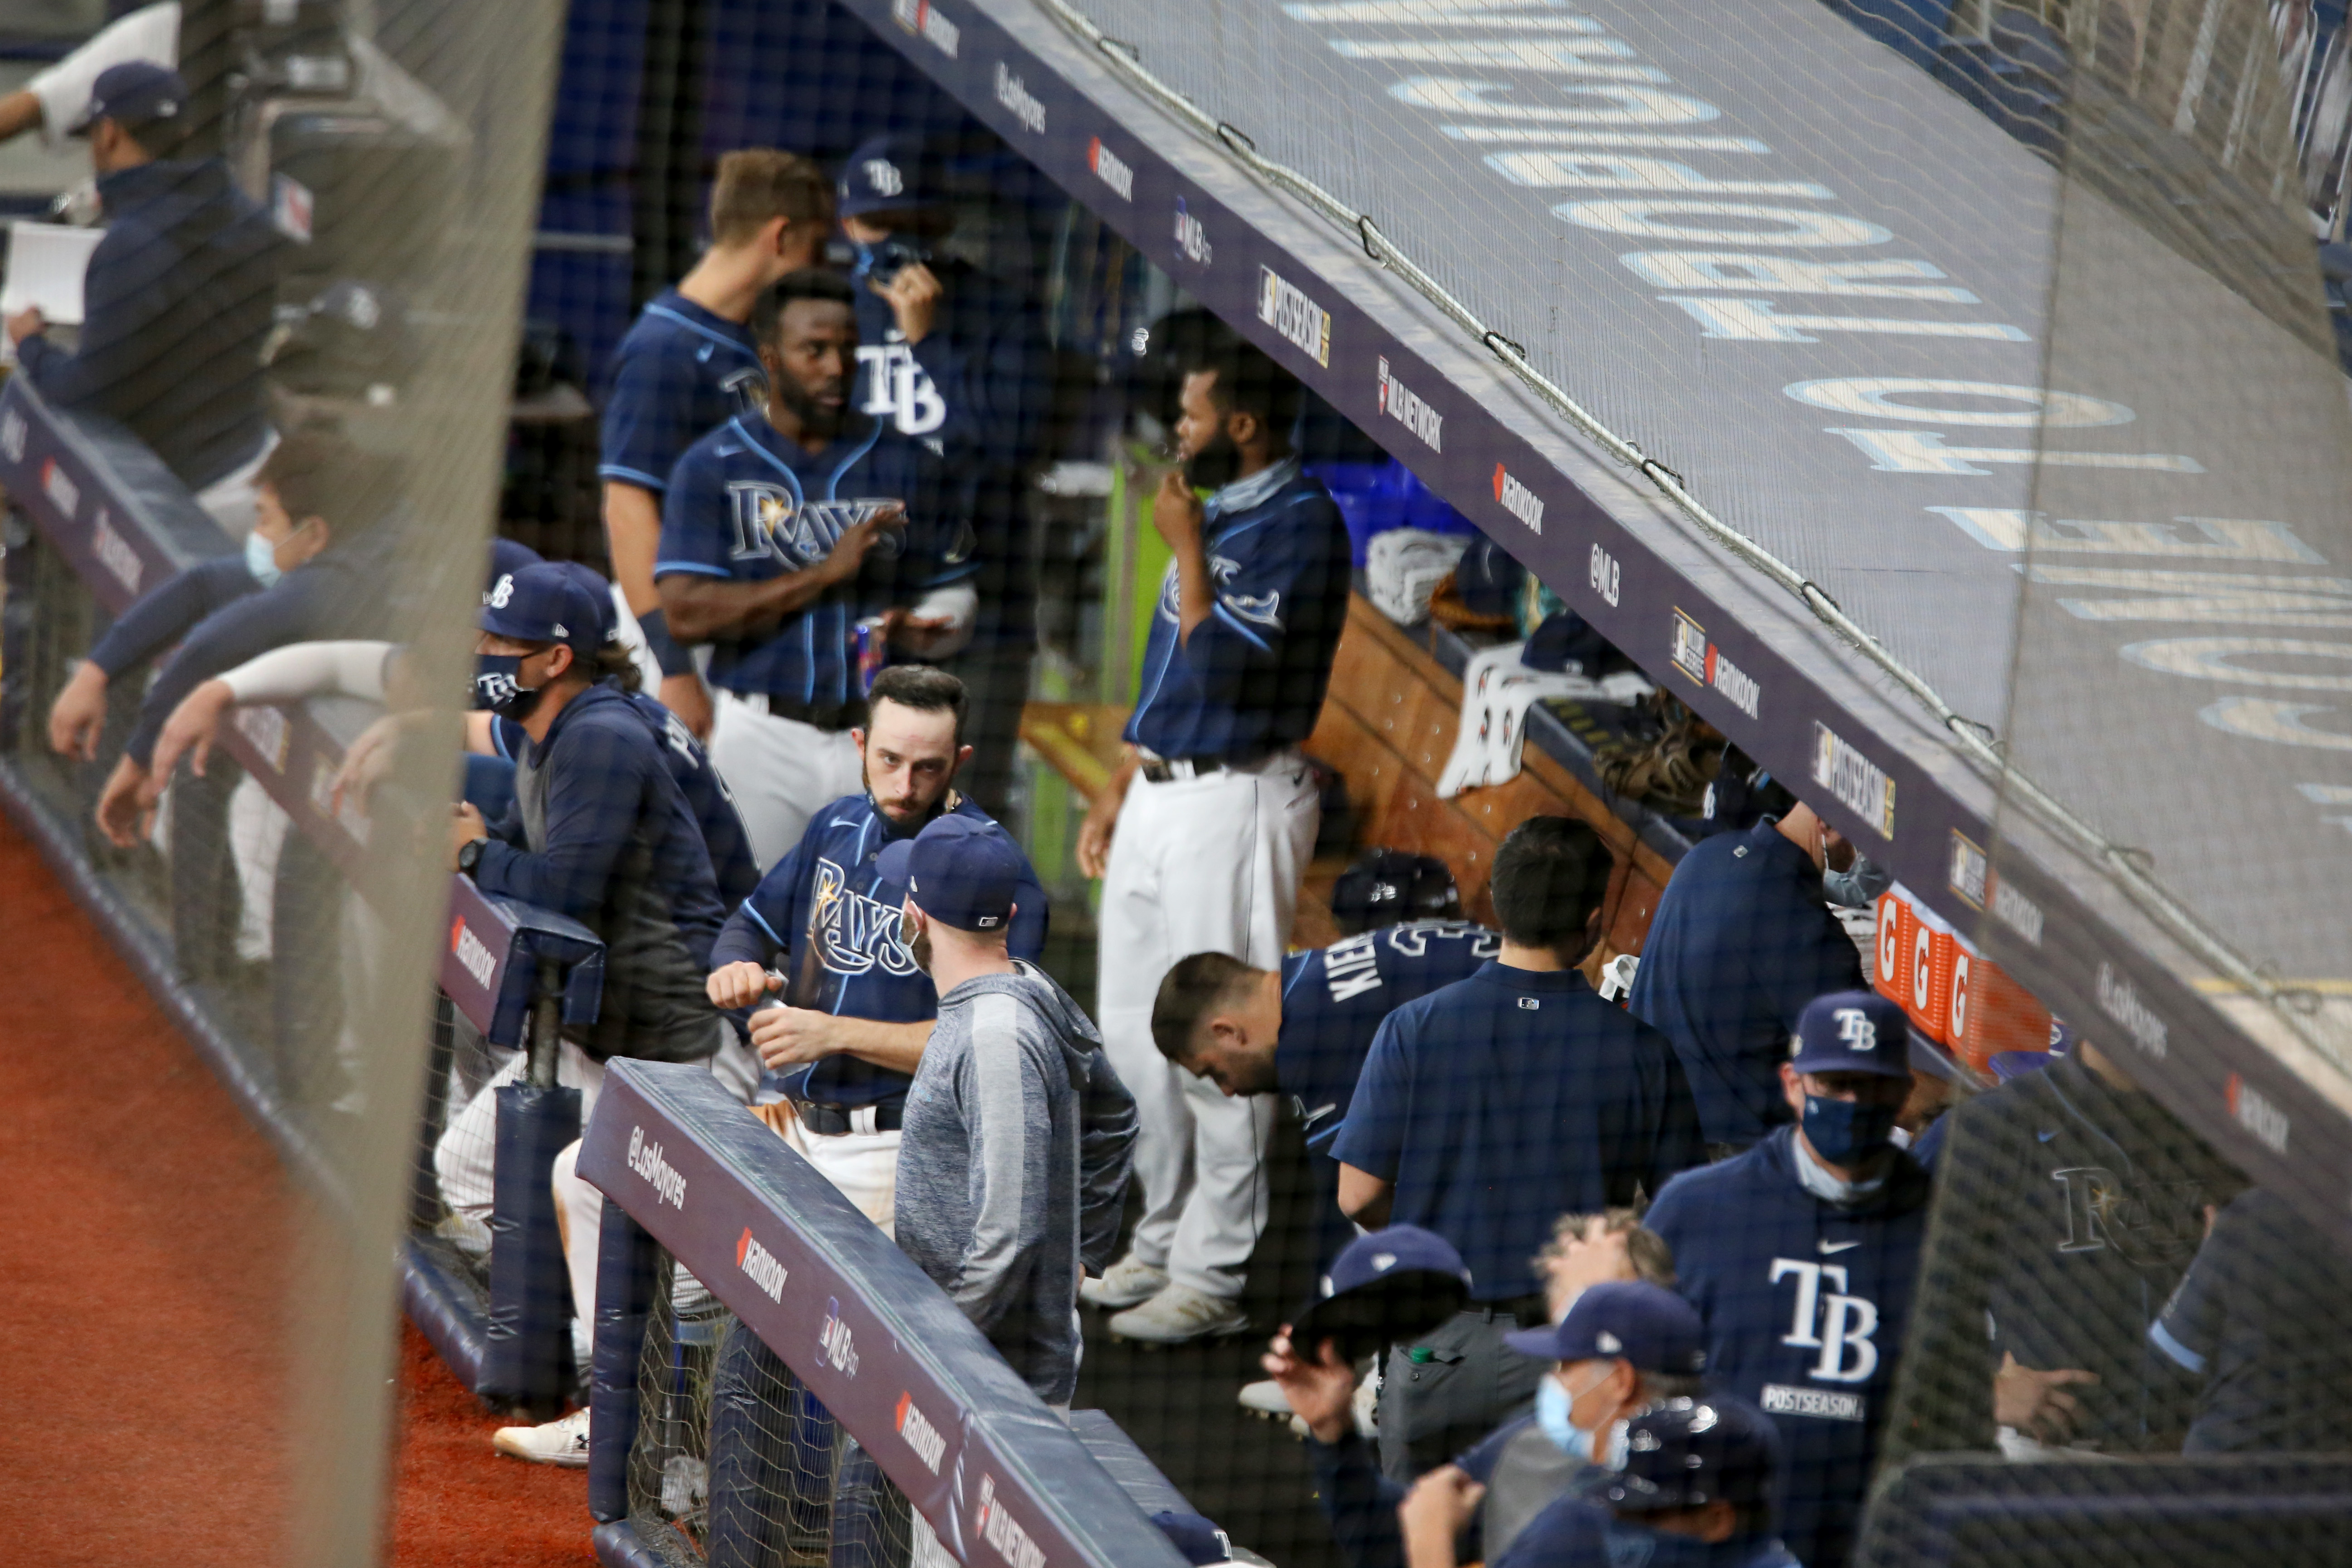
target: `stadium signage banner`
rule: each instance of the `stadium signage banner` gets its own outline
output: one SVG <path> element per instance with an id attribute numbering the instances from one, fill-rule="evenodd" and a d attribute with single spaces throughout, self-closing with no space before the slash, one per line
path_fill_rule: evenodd
<path id="1" fill-rule="evenodd" d="M 1760 492 L 1801 506 L 1790 519 L 1731 511 L 1769 546 L 1794 554 L 1790 528 L 1835 528 L 1824 498 L 1853 515 L 1854 555 L 1900 517 L 1907 573 L 1835 579 L 1842 603 L 1881 595 L 1866 616 L 1965 712 L 2000 713 L 2002 689 L 1935 663 L 1972 640 L 1948 629 L 2009 624 L 2025 542 L 2095 558 L 2036 557 L 2032 580 L 2085 591 L 2070 615 L 2129 616 L 2128 594 L 2176 619 L 2315 609 L 2328 564 L 2283 521 L 2208 528 L 2213 509 L 2181 492 L 2179 522 L 2044 520 L 2026 510 L 2038 446 L 2042 461 L 2208 484 L 2223 455 L 2132 441 L 2147 416 L 2097 389 L 2038 387 L 2047 247 L 1985 248 L 1954 213 L 1880 212 L 1860 197 L 1886 186 L 1888 151 L 1848 136 L 1810 138 L 1772 117 L 1814 112 L 1811 103 L 1745 91 L 1735 71 L 1700 93 L 1664 85 L 1681 11 L 1610 5 L 1593 34 L 1640 82 L 1463 69 L 1492 43 L 1497 20 L 1433 14 L 1412 39 L 1365 36 L 1354 6 L 1290 5 L 1264 35 L 1291 119 L 1312 112 L 1307 89 L 1358 72 L 1334 100 L 1400 107 L 1439 188 L 1539 193 L 1536 227 L 1486 236 L 1498 257 L 1562 252 L 1561 281 L 1658 319 L 1660 356 L 1628 395 L 1664 399 L 1631 435 L 1676 443 L 1668 459 L 1706 497 L 1707 476 L 1801 461 L 1810 478 Z M 1441 337 L 1354 237 L 1339 237 L 1140 93 L 1033 0 L 937 0 L 967 45 L 952 62 L 893 25 L 887 0 L 844 4 L 1137 247 L 1163 258 L 1202 303 L 1258 342 L 1513 552 L 1617 647 L 1649 648 L 1678 608 L 1709 631 L 1717 672 L 1687 693 L 1699 714 L 1777 774 L 1825 779 L 1824 815 L 1958 923 L 1977 914 L 1947 880 L 1951 835 L 1993 846 L 1994 786 L 1960 763 L 1923 714 L 1885 700 L 1882 681 L 1824 652 L 1825 636 L 1803 614 L 1700 555 L 1651 498 L 1578 478 L 1579 448 L 1473 345 Z M 2292 1165 L 2225 1109 L 2231 1070 L 2284 1102 L 2294 1076 L 2116 916 L 2098 868 L 2050 846 L 2003 854 L 1986 933 L 2013 936 L 2000 962 L 2063 1017 L 2101 1017 L 2103 963 L 2168 1021 L 2174 1049 L 2146 1063 L 2149 1088 L 2209 1139 L 2340 1230 L 2352 1182 L 2352 1137 L 2305 1140 Z M 1827 60 L 1864 96 L 1922 99 L 1913 68 L 1825 11 L 1743 5 L 1712 14 L 1707 49 Z M 1956 100 L 1938 110 L 1947 157 L 2001 170 L 2010 230 L 2054 217 L 2054 195 L 2033 158 Z M 2249 790 L 2277 789 L 2279 746 L 2352 747 L 2289 696 L 2208 702 L 2202 723 L 2268 742 Z M 1385 412 L 1379 393 L 1398 381 L 1429 395 L 1454 387 L 1443 452 Z M 1603 153 L 1528 148 L 1528 122 L 1589 129 L 1598 112 L 1619 142 Z M 1132 198 L 1108 191 L 1086 159 L 1092 142 L 1113 135 L 1132 174 Z M 2197 558 L 2172 575 L 2095 560 L 2150 544 Z M 2284 553 L 2300 581 L 2231 584 L 2231 562 Z M 1125 0 L 1076 0 L 1114 38 L 1131 36 Z M 1013 72 L 1044 116 L 999 101 L 996 72 Z M 1422 245 L 1423 264 L 1475 265 L 1476 258 Z M 1191 68 L 1163 49 L 1141 61 L 1165 77 Z M 2159 650 L 2184 668 L 2204 655 Z"/>
<path id="2" fill-rule="evenodd" d="M 959 1561 L 1036 1568 L 1178 1568 L 1183 1560 L 1062 1420 L 1045 1406 L 946 1297 L 887 1237 L 699 1066 L 614 1059 L 584 1133 L 578 1170 L 708 1287 L 779 1355 L 869 1452 Z"/>

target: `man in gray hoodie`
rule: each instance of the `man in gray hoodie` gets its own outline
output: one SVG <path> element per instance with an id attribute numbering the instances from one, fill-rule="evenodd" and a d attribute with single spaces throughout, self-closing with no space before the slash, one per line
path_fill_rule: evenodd
<path id="1" fill-rule="evenodd" d="M 898 1172 L 897 1240 L 1049 1405 L 1066 1408 L 1075 1394 L 1081 1346 L 1076 1289 L 1086 1270 L 1108 1265 L 1115 1248 L 1137 1127 L 1134 1101 L 1110 1065 L 1093 1024 L 1050 976 L 1006 952 L 1015 890 L 1030 873 L 1010 842 L 950 816 L 882 851 L 879 875 L 908 889 L 902 916 L 909 948 L 939 990 L 939 1015 L 906 1100 Z"/>

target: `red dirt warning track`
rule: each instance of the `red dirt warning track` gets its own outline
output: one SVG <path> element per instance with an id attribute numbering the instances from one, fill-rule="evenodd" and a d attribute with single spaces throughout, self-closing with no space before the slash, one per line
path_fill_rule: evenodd
<path id="1" fill-rule="evenodd" d="M 0 1515 L 7 1519 L 9 1560 L 59 1568 L 205 1567 L 276 1562 L 287 1513 L 289 1202 L 275 1155 L 13 826 L 0 824 Z M 524 1466 L 489 1452 L 490 1422 L 410 1328 L 404 1330 L 399 1464 L 391 1562 L 522 1568 L 592 1563 L 583 1474 Z"/>

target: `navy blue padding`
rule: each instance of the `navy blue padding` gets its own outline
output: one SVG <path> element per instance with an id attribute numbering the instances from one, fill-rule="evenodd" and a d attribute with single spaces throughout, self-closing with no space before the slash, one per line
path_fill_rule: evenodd
<path id="1" fill-rule="evenodd" d="M 436 1258 L 412 1241 L 403 1247 L 401 1259 L 402 1298 L 404 1313 L 417 1327 L 461 1384 L 470 1389 L 479 1388 L 487 1352 L 483 1321 L 475 1308 L 479 1296 L 470 1283 L 455 1279 Z"/>
<path id="2" fill-rule="evenodd" d="M 525 1401 L 552 1401 L 564 1392 L 572 1305 L 551 1182 L 552 1160 L 580 1134 L 581 1098 L 578 1089 L 512 1084 L 498 1089 L 489 1303 L 484 1328 L 485 1352 L 478 1394 Z"/>
<path id="3" fill-rule="evenodd" d="M 639 1534 L 633 1523 L 625 1519 L 599 1524 L 592 1533 L 591 1543 L 598 1562 L 606 1568 L 675 1568 L 674 1560 L 647 1544 Z"/>
<path id="4" fill-rule="evenodd" d="M 591 1375 L 591 1440 L 589 1468 L 589 1502 L 591 1516 L 604 1522 L 624 1519 L 628 1513 L 627 1461 L 639 1423 L 638 1363 L 654 1293 L 657 1247 L 619 1205 L 606 1204 L 602 1210 Z"/>

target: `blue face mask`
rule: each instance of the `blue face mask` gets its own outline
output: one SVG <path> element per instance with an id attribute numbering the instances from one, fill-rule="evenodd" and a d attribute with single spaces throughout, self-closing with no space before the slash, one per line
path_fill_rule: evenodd
<path id="1" fill-rule="evenodd" d="M 250 574 L 262 587 L 267 588 L 275 584 L 284 575 L 275 561 L 275 543 L 256 531 L 247 535 L 244 545 L 245 561 Z"/>
<path id="2" fill-rule="evenodd" d="M 1808 1094 L 1802 1117 L 1802 1132 L 1817 1155 L 1832 1164 L 1847 1167 L 1864 1163 L 1889 1146 L 1900 1107 L 1895 1105 L 1841 1100 Z"/>
<path id="3" fill-rule="evenodd" d="M 520 722 L 536 707 L 541 696 L 541 689 L 522 687 L 520 682 L 520 668 L 527 656 L 478 653 L 477 657 L 474 682 L 474 700 L 477 708 L 489 710 Z"/>
<path id="4" fill-rule="evenodd" d="M 1570 1415 L 1573 1405 L 1583 1394 L 1571 1394 L 1555 1375 L 1547 1374 L 1538 1381 L 1534 1415 L 1539 1430 L 1560 1450 L 1588 1464 L 1614 1468 L 1621 1460 L 1617 1440 L 1624 1424 L 1614 1424 L 1605 1446 L 1600 1435 L 1574 1426 Z"/>

